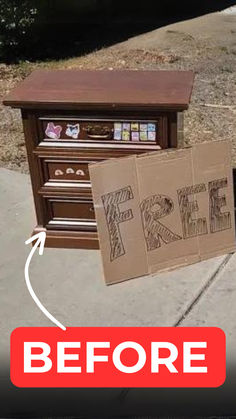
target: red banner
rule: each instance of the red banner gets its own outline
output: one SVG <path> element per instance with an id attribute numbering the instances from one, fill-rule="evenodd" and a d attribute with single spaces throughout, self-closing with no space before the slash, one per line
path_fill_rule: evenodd
<path id="1" fill-rule="evenodd" d="M 226 370 L 226 346 L 224 333 L 221 329 L 210 327 L 202 328 L 194 327 L 190 328 L 140 327 L 79 327 L 67 328 L 65 332 L 58 328 L 50 327 L 30 327 L 28 328 L 16 328 L 11 335 L 11 379 L 14 385 L 21 387 L 181 387 L 218 387 L 224 383 Z"/>

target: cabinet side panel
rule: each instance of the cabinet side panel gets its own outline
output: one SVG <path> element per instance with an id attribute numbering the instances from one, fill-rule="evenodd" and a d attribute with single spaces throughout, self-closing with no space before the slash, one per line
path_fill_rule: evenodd
<path id="1" fill-rule="evenodd" d="M 25 111 L 22 111 L 22 117 L 24 133 L 27 153 L 29 167 L 31 180 L 32 188 L 34 199 L 35 208 L 37 220 L 39 226 L 44 226 L 46 222 L 47 217 L 46 216 L 46 210 L 45 205 L 42 199 L 38 193 L 40 186 L 40 175 L 37 158 L 34 154 L 33 151 L 37 143 L 37 137 L 35 121 L 33 113 Z"/>
<path id="2" fill-rule="evenodd" d="M 168 119 L 169 125 L 168 129 L 169 133 L 169 147 L 174 148 L 178 147 L 177 130 L 177 114 L 176 112 L 174 113 L 170 113 Z"/>

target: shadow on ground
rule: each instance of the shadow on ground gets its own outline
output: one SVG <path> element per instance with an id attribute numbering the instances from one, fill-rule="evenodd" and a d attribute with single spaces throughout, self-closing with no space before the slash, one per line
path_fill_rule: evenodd
<path id="1" fill-rule="evenodd" d="M 107 0 L 103 0 L 99 2 L 95 2 L 95 8 L 88 13 L 72 10 L 69 1 L 63 9 L 55 9 L 55 4 L 48 7 L 47 11 L 47 15 L 42 25 L 38 26 L 37 39 L 33 53 L 31 48 L 26 58 L 33 60 L 42 59 L 59 59 L 82 55 L 103 47 L 109 46 L 127 39 L 133 36 L 151 31 L 165 25 L 200 16 L 215 11 L 222 10 L 235 4 L 235 0 L 208 1 L 198 0 L 187 1 L 167 0 L 164 2 L 153 0 L 146 0 L 142 2 L 122 0 L 117 1 Z"/>

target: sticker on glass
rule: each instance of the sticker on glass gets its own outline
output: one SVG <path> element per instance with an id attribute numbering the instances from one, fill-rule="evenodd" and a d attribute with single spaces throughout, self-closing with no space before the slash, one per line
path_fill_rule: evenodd
<path id="1" fill-rule="evenodd" d="M 129 141 L 130 137 L 130 135 L 129 131 L 123 131 L 122 134 L 122 140 L 127 141 Z"/>
<path id="2" fill-rule="evenodd" d="M 120 130 L 115 130 L 114 133 L 114 140 L 121 140 L 121 134 L 122 134 Z"/>
<path id="3" fill-rule="evenodd" d="M 156 139 L 156 133 L 151 131 L 149 131 L 148 134 L 148 140 L 151 141 L 155 141 Z"/>
<path id="4" fill-rule="evenodd" d="M 130 123 L 123 123 L 123 130 L 130 131 Z"/>
<path id="5" fill-rule="evenodd" d="M 132 141 L 139 141 L 139 132 L 133 132 L 132 131 L 131 136 Z"/>
<path id="6" fill-rule="evenodd" d="M 72 138 L 74 139 L 78 139 L 78 138 L 80 131 L 80 125 L 78 124 L 73 125 L 69 124 L 67 124 L 66 134 L 67 136 Z"/>
<path id="7" fill-rule="evenodd" d="M 131 125 L 131 130 L 134 131 L 139 131 L 139 124 L 136 122 L 132 122 Z"/>
<path id="8" fill-rule="evenodd" d="M 61 134 L 62 128 L 60 125 L 55 126 L 54 123 L 50 122 L 49 122 L 45 131 L 46 134 L 49 138 L 54 139 L 59 139 Z"/>
<path id="9" fill-rule="evenodd" d="M 140 126 L 140 131 L 147 131 L 148 129 L 148 125 L 145 123 L 141 123 Z"/>
<path id="10" fill-rule="evenodd" d="M 156 128 L 155 124 L 151 123 L 149 123 L 148 126 L 148 131 L 151 131 L 153 132 L 157 129 Z"/>
<path id="11" fill-rule="evenodd" d="M 120 123 L 114 123 L 114 127 L 115 131 L 121 131 L 122 127 L 122 124 Z"/>
<path id="12" fill-rule="evenodd" d="M 143 141 L 147 141 L 148 137 L 147 136 L 147 132 L 146 131 L 142 131 L 141 133 L 140 131 L 140 140 Z"/>

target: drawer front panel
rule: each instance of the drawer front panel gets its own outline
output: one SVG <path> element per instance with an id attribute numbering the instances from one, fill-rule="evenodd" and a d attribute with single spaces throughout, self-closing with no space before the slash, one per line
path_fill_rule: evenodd
<path id="1" fill-rule="evenodd" d="M 71 146 L 78 146 L 94 147 L 94 145 L 103 144 L 103 147 L 111 145 L 116 148 L 117 147 L 131 148 L 136 146 L 150 148 L 156 147 L 156 149 L 163 148 L 163 144 L 164 126 L 166 122 L 165 117 L 158 117 L 154 119 L 106 119 L 89 120 L 62 118 L 39 118 L 40 145 L 47 145 L 60 146 L 64 145 Z"/>
<path id="2" fill-rule="evenodd" d="M 81 230 L 91 230 L 96 231 L 96 227 L 95 214 L 92 200 L 86 199 L 69 199 L 53 197 L 43 198 L 46 200 L 46 204 L 48 215 L 47 228 L 52 228 L 57 229 L 57 228 Z"/>
<path id="3" fill-rule="evenodd" d="M 53 199 L 55 200 L 51 200 L 51 205 L 53 216 L 53 218 L 60 219 L 76 219 L 91 220 L 95 219 L 93 204 L 92 202 L 82 201 L 73 201 L 67 200 L 63 201 L 61 200 L 57 200 Z"/>
<path id="4" fill-rule="evenodd" d="M 47 158 L 43 159 L 42 157 L 41 161 L 41 165 L 43 178 L 43 182 L 44 186 L 55 186 L 55 185 L 64 187 L 67 186 L 78 186 L 82 184 L 85 186 L 91 186 L 90 181 L 89 173 L 88 164 L 95 161 L 81 161 L 74 159 L 67 159 Z"/>

